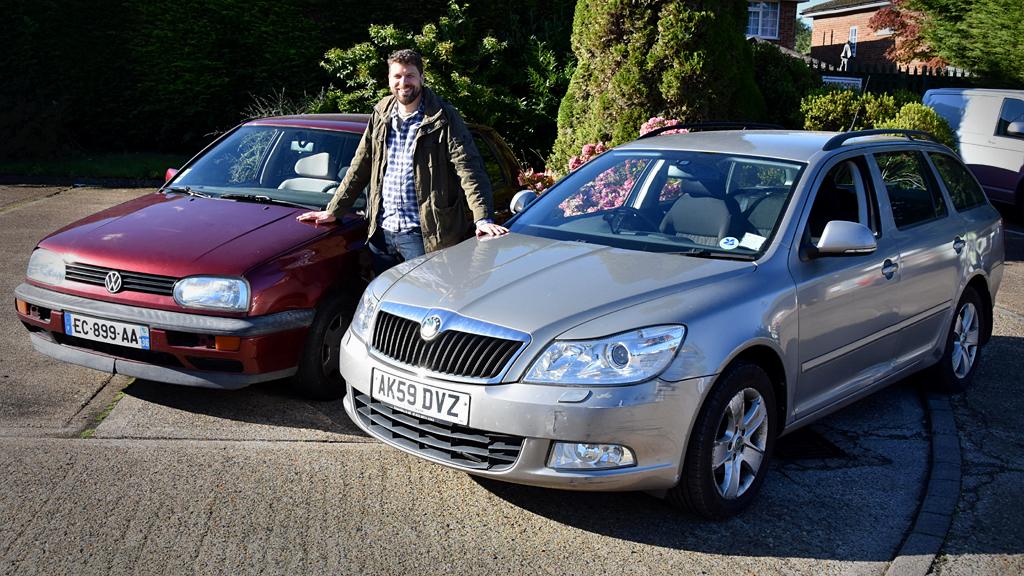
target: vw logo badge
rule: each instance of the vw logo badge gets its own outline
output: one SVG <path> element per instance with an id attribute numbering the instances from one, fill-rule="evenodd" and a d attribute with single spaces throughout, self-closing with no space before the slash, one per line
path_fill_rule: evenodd
<path id="1" fill-rule="evenodd" d="M 420 335 L 424 341 L 432 341 L 440 333 L 441 323 L 441 318 L 437 315 L 430 315 L 421 322 Z"/>
<path id="2" fill-rule="evenodd" d="M 117 271 L 111 271 L 105 276 L 104 284 L 107 291 L 113 294 L 119 292 L 122 288 L 122 279 L 120 275 Z"/>

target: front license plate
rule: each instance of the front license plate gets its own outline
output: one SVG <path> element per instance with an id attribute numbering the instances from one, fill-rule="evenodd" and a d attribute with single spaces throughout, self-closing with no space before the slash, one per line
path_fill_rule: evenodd
<path id="1" fill-rule="evenodd" d="M 411 380 L 403 376 L 394 375 L 375 368 L 372 373 L 371 397 L 397 409 L 434 419 L 468 425 L 469 419 L 470 395 Z"/>
<path id="2" fill-rule="evenodd" d="M 81 315 L 76 313 L 65 312 L 63 316 L 65 333 L 71 336 L 128 347 L 146 350 L 150 349 L 150 336 L 148 327 Z"/>

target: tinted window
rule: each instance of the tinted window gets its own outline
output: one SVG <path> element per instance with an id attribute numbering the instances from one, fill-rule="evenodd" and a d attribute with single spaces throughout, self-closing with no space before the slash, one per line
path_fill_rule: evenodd
<path id="1" fill-rule="evenodd" d="M 807 224 L 807 231 L 813 244 L 818 242 L 828 222 L 836 220 L 860 223 L 877 233 L 879 229 L 877 222 L 875 203 L 868 193 L 866 173 L 863 157 L 840 162 L 831 168 L 818 189 Z"/>
<path id="2" fill-rule="evenodd" d="M 1024 100 L 1009 98 L 1005 98 L 1001 109 L 999 122 L 998 122 L 996 134 L 1002 136 L 1014 138 L 1022 138 L 1019 136 L 1007 134 L 1007 127 L 1012 122 L 1024 121 Z"/>
<path id="3" fill-rule="evenodd" d="M 911 151 L 876 153 L 875 158 L 880 170 L 889 198 L 896 226 L 901 229 L 946 216 L 947 209 L 937 186 L 930 176 L 930 169 L 920 153 Z"/>
<path id="4" fill-rule="evenodd" d="M 981 187 L 960 161 L 946 154 L 931 153 L 930 156 L 936 166 L 941 177 L 945 184 L 955 208 L 960 211 L 985 203 L 986 199 Z"/>

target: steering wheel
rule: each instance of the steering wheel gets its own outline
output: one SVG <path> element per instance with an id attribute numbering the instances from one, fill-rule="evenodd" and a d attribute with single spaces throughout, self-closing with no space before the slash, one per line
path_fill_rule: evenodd
<path id="1" fill-rule="evenodd" d="M 605 220 L 609 222 L 609 225 L 613 234 L 618 234 L 627 218 L 639 221 L 644 226 L 641 228 L 631 228 L 638 231 L 647 231 L 654 232 L 659 230 L 660 225 L 652 221 L 647 215 L 632 207 L 626 206 L 621 206 L 612 210 L 604 216 Z"/>

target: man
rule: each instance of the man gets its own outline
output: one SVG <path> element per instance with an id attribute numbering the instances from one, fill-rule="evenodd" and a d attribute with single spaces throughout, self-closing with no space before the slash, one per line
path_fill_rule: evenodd
<path id="1" fill-rule="evenodd" d="M 423 85 L 423 65 L 421 56 L 412 50 L 399 50 L 388 57 L 390 95 L 375 106 L 349 169 L 326 210 L 301 214 L 296 219 L 320 224 L 333 222 L 351 206 L 368 184 L 367 215 L 369 222 L 369 246 L 374 258 L 374 270 L 378 274 L 399 262 L 456 244 L 467 236 L 467 208 L 471 211 L 477 236 L 500 236 L 508 230 L 493 223 L 491 187 L 472 137 L 456 110 Z"/>

